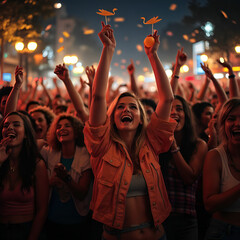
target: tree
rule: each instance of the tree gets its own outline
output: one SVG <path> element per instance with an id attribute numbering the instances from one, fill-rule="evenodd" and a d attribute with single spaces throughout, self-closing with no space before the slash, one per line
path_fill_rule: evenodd
<path id="1" fill-rule="evenodd" d="M 34 39 L 39 38 L 42 29 L 41 26 L 41 22 L 46 18 L 54 16 L 54 6 L 55 0 L 5 0 L 0 3 L 1 7 L 0 8 L 0 30 L 1 52 L 0 58 L 1 66 L 1 81 L 2 79 L 3 69 L 3 65 L 4 45 L 6 41 L 12 43 L 18 41 L 22 41 L 25 39 Z"/>
<path id="2" fill-rule="evenodd" d="M 233 52 L 236 45 L 239 41 L 240 37 L 240 21 L 239 17 L 240 1 L 232 0 L 209 0 L 203 5 L 199 4 L 196 0 L 190 0 L 188 7 L 191 12 L 191 16 L 185 16 L 183 20 L 184 23 L 193 26 L 193 32 L 196 33 L 196 41 L 205 40 L 209 42 L 210 50 L 211 51 L 224 53 L 229 61 L 230 52 Z M 206 32 L 203 26 L 207 23 L 211 23 L 213 26 L 213 31 Z"/>

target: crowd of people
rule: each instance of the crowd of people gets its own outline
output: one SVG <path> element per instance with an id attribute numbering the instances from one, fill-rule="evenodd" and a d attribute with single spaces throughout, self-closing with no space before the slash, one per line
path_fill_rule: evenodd
<path id="1" fill-rule="evenodd" d="M 114 77 L 109 77 L 110 66 L 116 46 L 116 42 L 112 27 L 102 22 L 102 28 L 98 35 L 103 47 L 97 69 L 92 66 L 86 67 L 87 82 L 80 77 L 80 88 L 76 89 L 71 80 L 68 69 L 64 64 L 56 65 L 54 72 L 57 76 L 53 80 L 55 87 L 53 91 L 45 87 L 43 78 L 36 79 L 34 86 L 29 86 L 27 91 L 22 90 L 24 69 L 17 66 L 15 72 L 15 81 L 13 87 L 3 86 L 0 91 L 0 240 L 50 240 L 59 239 L 116 240 L 124 239 L 173 240 L 209 240 L 213 239 L 230 240 L 240 239 L 240 105 L 239 82 L 232 69 L 231 63 L 226 60 L 218 63 L 227 68 L 229 76 L 228 88 L 224 88 L 215 77 L 207 64 L 200 64 L 206 76 L 199 90 L 192 83 L 179 80 L 180 68 L 187 62 L 187 56 L 183 49 L 178 50 L 171 79 L 168 79 L 158 54 L 160 39 L 156 29 L 152 36 L 155 42 L 152 47 L 144 46 L 145 52 L 154 73 L 157 89 L 156 93 L 148 92 L 136 82 L 134 61 L 132 60 L 127 69 L 129 74 L 129 83 L 121 85 L 113 90 Z M 64 87 L 59 87 L 58 81 L 62 81 Z M 122 91 L 121 87 L 128 88 L 128 91 Z M 37 86 L 41 84 L 41 92 Z"/>

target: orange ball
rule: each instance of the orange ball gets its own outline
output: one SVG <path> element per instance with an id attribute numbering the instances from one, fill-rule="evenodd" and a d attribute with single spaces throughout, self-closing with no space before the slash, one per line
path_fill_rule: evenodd
<path id="1" fill-rule="evenodd" d="M 155 41 L 155 39 L 153 37 L 149 36 L 145 38 L 144 43 L 145 46 L 150 48 L 151 47 L 154 45 Z"/>

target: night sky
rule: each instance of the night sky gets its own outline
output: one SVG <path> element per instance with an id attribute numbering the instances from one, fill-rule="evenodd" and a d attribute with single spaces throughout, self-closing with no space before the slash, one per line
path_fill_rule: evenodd
<path id="1" fill-rule="evenodd" d="M 110 23 L 114 31 L 117 44 L 116 50 L 112 62 L 111 73 L 114 75 L 120 75 L 125 78 L 127 76 L 127 72 L 126 68 L 132 58 L 136 64 L 136 71 L 139 74 L 144 74 L 144 69 L 149 68 L 150 66 L 144 51 L 140 51 L 136 46 L 141 44 L 142 48 L 144 39 L 152 30 L 151 25 L 144 25 L 142 21 L 141 17 L 145 17 L 147 20 L 153 17 L 157 16 L 163 20 L 155 24 L 153 28 L 159 30 L 161 44 L 163 44 L 162 40 L 166 36 L 162 36 L 162 29 L 166 29 L 170 24 L 179 23 L 185 15 L 189 15 L 190 13 L 187 6 L 188 0 L 177 0 L 173 1 L 169 0 L 118 0 L 109 0 L 101 1 L 97 0 L 91 1 L 82 1 L 66 0 L 61 2 L 66 9 L 68 16 L 80 19 L 84 21 L 87 28 L 92 29 L 95 31 L 92 35 L 100 49 L 102 44 L 98 38 L 97 34 L 101 29 L 101 21 L 104 21 L 104 17 L 97 14 L 96 12 L 100 9 L 111 11 L 113 8 L 117 8 L 115 15 L 110 17 L 109 25 Z M 184 40 L 182 39 L 177 39 L 164 51 L 160 47 L 159 52 L 160 58 L 166 67 L 170 65 L 175 59 L 176 52 L 179 47 L 184 46 Z M 115 22 L 114 18 L 124 18 L 124 22 Z M 175 10 L 170 10 L 171 4 L 176 4 Z M 178 40 L 181 40 L 181 46 L 177 45 Z M 187 52 L 190 53 L 189 42 Z M 96 57 L 99 59 L 100 55 Z"/>

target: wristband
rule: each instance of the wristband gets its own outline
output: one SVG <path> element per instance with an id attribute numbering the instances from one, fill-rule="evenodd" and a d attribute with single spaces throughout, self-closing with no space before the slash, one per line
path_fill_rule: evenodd
<path id="1" fill-rule="evenodd" d="M 172 152 L 170 153 L 175 153 L 179 151 L 180 151 L 180 147 L 179 146 L 175 149 L 170 151 Z"/>
<path id="2" fill-rule="evenodd" d="M 174 79 L 175 78 L 179 79 L 179 76 L 178 75 L 174 75 Z"/>
<path id="3" fill-rule="evenodd" d="M 235 78 L 235 75 L 233 74 L 231 75 L 229 75 L 228 78 Z"/>

